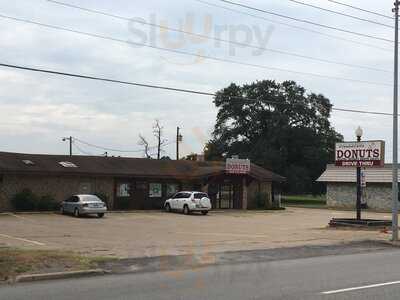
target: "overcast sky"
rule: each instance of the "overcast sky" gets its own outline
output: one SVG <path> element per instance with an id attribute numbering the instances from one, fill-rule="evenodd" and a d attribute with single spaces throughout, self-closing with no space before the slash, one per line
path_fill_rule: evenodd
<path id="1" fill-rule="evenodd" d="M 182 29 L 193 20 L 193 28 L 186 26 L 185 30 L 258 46 L 327 60 L 379 69 L 372 70 L 320 62 L 265 51 L 261 54 L 253 48 L 235 47 L 231 44 L 199 39 L 174 33 L 166 33 L 156 28 L 58 5 L 44 0 L 1 0 L 0 14 L 110 37 L 134 43 L 140 43 L 251 64 L 378 83 L 372 84 L 318 77 L 198 58 L 125 43 L 101 39 L 0 18 L 1 63 L 14 64 L 144 83 L 214 92 L 233 82 L 242 84 L 264 79 L 295 80 L 309 91 L 324 94 L 338 108 L 357 109 L 392 112 L 392 44 L 386 41 L 362 37 L 285 19 L 225 4 L 217 0 L 203 0 L 209 3 L 252 14 L 258 18 L 191 0 L 104 1 L 96 0 L 59 0 L 64 2 L 136 20 Z M 63 136 L 73 136 L 93 144 L 125 150 L 138 150 L 138 134 L 144 134 L 153 146 L 156 142 L 152 134 L 152 123 L 158 118 L 165 129 L 165 138 L 171 143 L 175 142 L 176 127 L 181 126 L 184 139 L 182 154 L 201 151 L 213 128 L 217 112 L 212 102 L 212 97 L 187 94 L 13 70 L 2 68 L 0 72 L 0 119 L 0 151 L 64 154 L 68 151 L 67 144 L 61 141 Z M 386 27 L 324 12 L 284 0 L 237 0 L 237 2 L 275 12 L 390 40 L 393 40 L 393 29 Z M 385 139 L 387 160 L 391 160 L 391 118 L 387 116 L 376 116 L 339 112 L 334 112 L 331 119 L 333 126 L 349 140 L 354 140 L 354 129 L 359 125 L 364 129 L 364 139 Z M 343 7 L 325 0 L 303 0 L 306 2 L 391 25 L 392 20 Z M 393 0 L 341 0 L 347 3 L 391 16 Z M 81 144 L 77 144 L 84 152 L 100 155 L 103 151 Z M 340 39 L 302 30 L 293 26 L 300 27 L 339 37 Z M 175 146 L 171 144 L 166 147 L 166 155 L 174 156 Z M 121 155 L 142 156 L 142 153 L 126 153 Z M 110 152 L 116 156 L 122 153 Z"/>

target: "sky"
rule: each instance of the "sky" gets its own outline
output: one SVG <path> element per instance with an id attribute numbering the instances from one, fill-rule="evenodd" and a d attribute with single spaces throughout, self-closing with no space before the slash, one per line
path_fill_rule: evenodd
<path id="1" fill-rule="evenodd" d="M 320 27 L 238 7 L 216 0 L 156 0 L 138 1 L 62 0 L 58 1 L 117 16 L 96 14 L 45 0 L 15 1 L 0 0 L 0 31 L 1 63 L 27 66 L 149 84 L 168 86 L 214 93 L 232 83 L 243 84 L 266 79 L 281 81 L 294 80 L 309 92 L 320 93 L 329 98 L 336 108 L 392 112 L 393 93 L 393 28 L 393 20 L 344 7 L 325 0 L 301 0 L 304 2 L 388 25 L 384 26 L 318 10 L 285 0 L 234 0 L 240 3 L 276 13 L 381 38 L 375 39 Z M 211 96 L 187 94 L 10 69 L 0 68 L 0 151 L 34 153 L 68 154 L 68 145 L 61 138 L 71 136 L 90 144 L 132 152 L 107 151 L 111 155 L 143 157 L 142 148 L 138 143 L 140 134 L 146 137 L 152 147 L 156 145 L 152 127 L 157 118 L 162 125 L 167 143 L 164 154 L 175 158 L 176 127 L 180 126 L 183 137 L 180 156 L 194 152 L 201 153 L 205 143 L 210 137 L 218 114 Z M 365 140 L 386 140 L 386 161 L 392 161 L 392 120 L 390 116 L 358 114 L 334 111 L 331 118 L 332 125 L 348 140 L 354 140 L 354 131 L 359 126 L 363 127 Z M 391 16 L 393 0 L 342 0 L 342 2 Z M 232 43 L 222 42 L 164 30 L 144 23 L 170 27 L 227 40 Z M 102 155 L 105 151 L 75 140 L 74 154 Z M 8 19 L 3 16 L 23 19 L 115 39 L 105 39 Z M 345 64 L 341 65 L 286 55 L 260 48 L 282 51 Z M 157 47 L 227 60 L 219 61 L 157 49 Z M 326 76 L 322 77 L 301 73 L 311 73 Z"/>

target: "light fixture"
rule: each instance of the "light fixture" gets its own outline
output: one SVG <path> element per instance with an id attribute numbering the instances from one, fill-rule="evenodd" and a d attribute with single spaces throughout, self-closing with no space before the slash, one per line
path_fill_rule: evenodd
<path id="1" fill-rule="evenodd" d="M 361 127 L 359 125 L 358 127 L 355 131 L 356 136 L 357 138 L 361 138 L 363 134 L 363 131 Z"/>

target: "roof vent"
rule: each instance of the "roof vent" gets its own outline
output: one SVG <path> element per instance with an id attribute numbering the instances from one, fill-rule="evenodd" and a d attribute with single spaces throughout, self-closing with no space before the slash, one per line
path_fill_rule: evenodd
<path id="1" fill-rule="evenodd" d="M 77 168 L 78 166 L 71 162 L 65 161 L 61 161 L 63 162 L 59 162 L 60 165 L 66 168 Z"/>
<path id="2" fill-rule="evenodd" d="M 29 165 L 30 166 L 35 165 L 35 163 L 33 161 L 29 160 L 22 160 L 22 161 L 25 165 Z"/>

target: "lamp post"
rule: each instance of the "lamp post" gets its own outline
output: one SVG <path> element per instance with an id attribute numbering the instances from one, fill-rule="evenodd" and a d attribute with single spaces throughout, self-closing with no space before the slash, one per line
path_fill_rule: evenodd
<path id="1" fill-rule="evenodd" d="M 64 141 L 69 141 L 69 156 L 72 156 L 72 149 L 73 137 L 71 136 L 69 137 L 65 137 L 61 140 L 63 141 L 66 142 Z"/>
<path id="2" fill-rule="evenodd" d="M 362 195 L 361 186 L 361 166 L 357 165 L 357 198 L 356 203 L 357 217 L 356 215 L 357 220 L 361 220 L 361 193 Z M 363 131 L 361 127 L 360 126 L 355 130 L 355 134 L 357 138 L 357 142 L 361 142 L 361 138 L 363 134 Z"/>
<path id="3" fill-rule="evenodd" d="M 180 129 L 181 128 L 177 127 L 176 144 L 176 160 L 179 160 L 179 143 L 183 141 L 183 137 L 180 133 Z"/>

